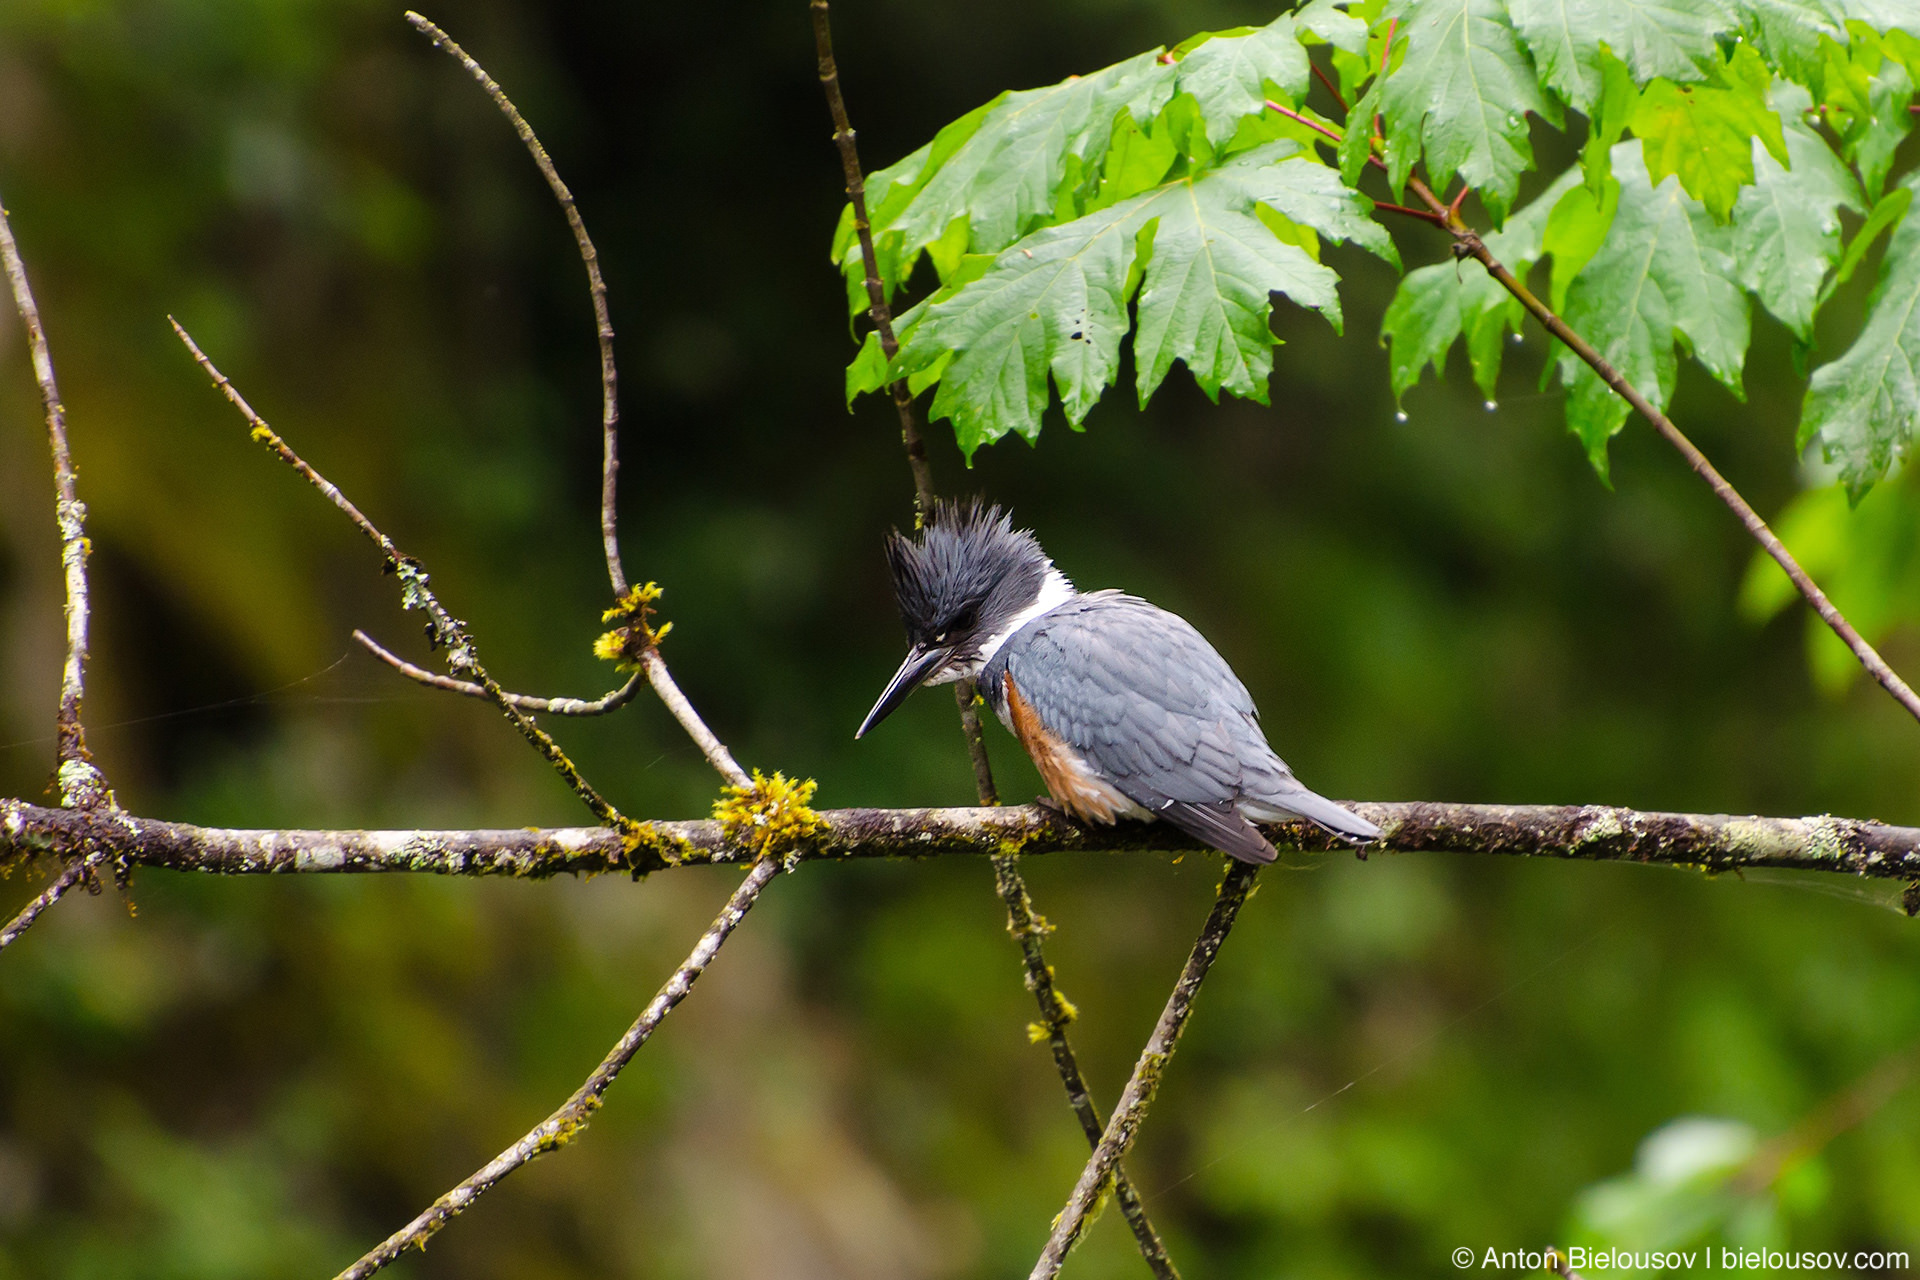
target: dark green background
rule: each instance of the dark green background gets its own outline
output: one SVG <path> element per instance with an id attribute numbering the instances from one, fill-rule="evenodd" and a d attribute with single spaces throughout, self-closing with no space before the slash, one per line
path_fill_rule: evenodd
<path id="1" fill-rule="evenodd" d="M 531 692 L 593 695 L 614 677 L 588 652 L 607 596 L 596 543 L 597 389 L 590 317 L 572 239 L 493 106 L 389 6 L 358 0 L 10 0 L 0 11 L 0 178 L 53 338 L 95 544 L 91 740 L 124 805 L 150 815 L 234 825 L 523 825 L 584 820 L 564 788 L 487 707 L 411 688 L 348 644 L 359 625 L 419 658 L 425 647 L 366 543 L 256 445 L 175 343 L 163 318 L 175 313 L 278 428 L 430 569 L 502 680 Z M 930 433 L 939 484 L 1008 502 L 1081 586 L 1123 585 L 1189 616 L 1237 666 L 1301 777 L 1331 795 L 1919 818 L 1920 729 L 1864 681 L 1833 698 L 1808 678 L 1798 608 L 1761 628 L 1734 607 L 1752 544 L 1672 452 L 1630 424 L 1604 490 L 1536 386 L 1545 344 L 1531 329 L 1490 413 L 1468 383 L 1413 392 L 1398 423 L 1374 335 L 1394 278 L 1375 260 L 1340 250 L 1349 335 L 1282 304 L 1273 407 L 1207 403 L 1179 373 L 1144 414 L 1116 394 L 1076 433 L 998 445 L 965 472 L 943 426 Z M 1453 1250 L 1561 1240 L 1580 1189 L 1628 1169 L 1641 1138 L 1678 1115 L 1724 1116 L 1776 1135 L 1920 1035 L 1916 926 L 1855 885 L 1422 855 L 1268 872 L 1215 972 L 1131 1168 L 1188 1276 L 1435 1275 Z M 689 870 L 642 882 L 472 883 L 378 877 L 214 881 L 143 872 L 127 897 L 70 900 L 0 960 L 0 1277 L 300 1277 L 332 1274 L 546 1114 L 597 1061 L 700 931 L 738 873 Z M 822 805 L 966 803 L 972 788 L 948 698 L 924 694 L 863 743 L 850 735 L 900 653 L 879 541 L 911 508 L 890 405 L 842 406 L 843 292 L 824 256 L 842 195 L 803 5 L 517 5 L 476 0 L 432 11 L 516 96 L 573 186 L 606 263 L 625 392 L 623 519 L 629 573 L 664 583 L 675 673 L 743 762 L 819 778 Z M 518 1175 L 403 1268 L 417 1276 L 933 1277 L 1014 1275 L 1028 1266 L 1083 1159 L 983 863 L 811 866 L 780 881 L 575 1147 Z M 1240 3 L 846 3 L 836 12 L 845 83 L 868 163 L 886 164 L 1001 88 L 1046 82 L 1265 11 Z M 1216 857 L 1055 856 L 1027 866 L 1098 1097 L 1114 1098 L 1212 895 Z M 16 321 L 0 320 L 0 794 L 42 795 L 61 634 L 44 432 Z M 1825 1149 L 1787 1198 L 1783 1231 L 1795 1246 L 1920 1248 L 1920 1096 L 1904 1093 Z M 1801 392 L 1783 331 L 1758 317 L 1745 406 L 1688 368 L 1674 414 L 1765 513 L 1798 489 L 1791 434 Z M 716 779 L 659 708 L 645 697 L 617 718 L 556 729 L 592 778 L 630 814 L 701 815 Z M 1069 1264 L 1076 1276 L 1144 1274 L 1116 1214 Z M 997 727 L 989 743 L 1011 798 L 1039 784 Z M 1418 227 L 1401 239 L 1411 265 L 1445 252 Z M 1855 324 L 1866 271 L 1831 320 L 1838 339 Z M 0 888 L 8 912 L 42 882 L 18 872 Z M 1886 648 L 1911 673 L 1920 645 L 1907 631 Z"/>

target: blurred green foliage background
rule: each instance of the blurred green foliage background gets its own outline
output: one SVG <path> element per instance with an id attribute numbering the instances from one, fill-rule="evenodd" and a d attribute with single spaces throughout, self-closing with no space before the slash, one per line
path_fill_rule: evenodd
<path id="1" fill-rule="evenodd" d="M 348 644 L 358 625 L 420 657 L 424 645 L 358 535 L 257 447 L 177 346 L 162 317 L 175 313 L 277 427 L 427 565 L 503 680 L 531 692 L 598 693 L 614 677 L 588 652 L 606 596 L 596 537 L 597 390 L 590 317 L 571 238 L 515 138 L 461 72 L 371 0 L 11 0 L 0 8 L 0 181 L 50 326 L 95 540 L 91 741 L 126 805 L 148 815 L 235 825 L 517 825 L 584 821 L 558 781 L 485 707 L 405 685 Z M 1798 605 L 1770 618 L 1763 586 L 1739 607 L 1751 544 L 1701 485 L 1639 425 L 1618 441 L 1609 493 L 1535 387 L 1543 342 L 1515 350 L 1497 410 L 1466 384 L 1414 391 L 1397 422 L 1374 333 L 1393 278 L 1372 259 L 1340 250 L 1350 336 L 1296 310 L 1280 315 L 1274 408 L 1208 403 L 1178 374 L 1146 413 L 1115 397 L 1077 434 L 986 450 L 970 474 L 936 426 L 938 481 L 1008 502 L 1082 586 L 1125 585 L 1193 618 L 1253 687 L 1277 748 L 1328 794 L 1919 819 L 1920 731 L 1872 685 L 1810 675 Z M 1666 1131 L 1700 1171 L 1785 1133 L 1920 1038 L 1919 934 L 1881 891 L 1822 881 L 1468 858 L 1379 857 L 1269 873 L 1222 957 L 1131 1168 L 1188 1276 L 1410 1276 L 1447 1270 L 1452 1249 L 1691 1238 L 1920 1251 L 1920 1089 L 1899 1092 L 1777 1181 L 1684 1225 L 1647 1226 L 1642 1140 L 1681 1116 L 1732 1122 Z M 598 1060 L 711 916 L 737 872 L 685 871 L 642 882 L 464 883 L 377 877 L 224 881 L 142 873 L 127 896 L 68 900 L 0 963 L 0 1277 L 288 1277 L 332 1274 L 546 1114 Z M 818 777 L 823 805 L 966 803 L 972 786 L 948 699 L 927 694 L 860 745 L 850 733 L 899 655 L 878 540 L 911 511 L 890 405 L 842 406 L 841 366 L 853 351 L 825 246 L 842 197 L 802 1 L 671 6 L 459 0 L 431 12 L 513 92 L 577 193 L 611 284 L 626 415 L 623 515 L 629 573 L 664 583 L 676 674 L 744 762 Z M 395 1274 L 476 1277 L 922 1277 L 1007 1275 L 1029 1265 L 1083 1158 L 983 864 L 811 866 L 779 882 L 577 1145 L 517 1176 Z M 868 165 L 886 164 L 986 97 L 1267 13 L 1240 0 L 846 1 L 836 11 L 844 80 Z M 1056 856 L 1027 866 L 1098 1097 L 1113 1100 L 1212 895 L 1215 858 Z M 0 794 L 43 794 L 60 637 L 45 437 L 17 323 L 0 320 Z M 1762 317 L 1744 406 L 1689 368 L 1673 413 L 1765 513 L 1801 488 L 1790 439 L 1800 393 L 1786 334 Z M 645 698 L 616 718 L 557 729 L 596 783 L 636 816 L 701 815 L 716 779 Z M 1141 1275 L 1124 1223 L 1109 1214 L 1069 1266 L 1078 1277 Z M 1012 798 L 1040 784 L 997 728 L 990 744 Z M 1911 531 L 1911 483 L 1876 492 L 1882 525 Z M 1894 665 L 1920 671 L 1920 636 L 1890 635 Z M 1411 266 L 1445 250 L 1419 228 L 1402 240 Z M 8 913 L 42 882 L 17 873 L 0 888 Z M 1825 320 L 1843 341 L 1860 299 Z"/>

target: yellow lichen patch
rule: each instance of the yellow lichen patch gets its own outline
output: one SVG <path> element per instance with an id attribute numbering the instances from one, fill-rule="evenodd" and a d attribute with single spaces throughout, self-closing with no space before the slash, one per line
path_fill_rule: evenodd
<path id="1" fill-rule="evenodd" d="M 826 830 L 828 824 L 808 805 L 818 785 L 811 779 L 790 780 L 777 771 L 770 777 L 755 769 L 750 786 L 726 786 L 713 808 L 713 817 L 720 822 L 728 840 L 751 851 L 756 859 L 771 852 L 785 852 Z"/>
<path id="2" fill-rule="evenodd" d="M 628 820 L 621 829 L 620 839 L 624 858 L 628 865 L 640 871 L 648 870 L 647 863 L 669 867 L 677 865 L 690 853 L 695 852 L 692 844 L 680 836 L 662 832 L 652 823 Z"/>
<path id="3" fill-rule="evenodd" d="M 636 669 L 644 653 L 657 647 L 671 630 L 673 623 L 667 622 L 656 627 L 652 624 L 653 604 L 664 592 L 656 583 L 650 582 L 631 589 L 603 612 L 603 622 L 617 624 L 597 638 L 593 647 L 594 655 L 603 660 L 615 662 L 619 670 L 628 671 Z"/>

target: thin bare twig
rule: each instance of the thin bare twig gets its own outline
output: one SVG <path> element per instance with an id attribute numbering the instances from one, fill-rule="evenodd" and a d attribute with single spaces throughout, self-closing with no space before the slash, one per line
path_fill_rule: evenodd
<path id="1" fill-rule="evenodd" d="M 603 470 L 601 490 L 601 530 L 606 563 L 614 597 L 624 596 L 630 589 L 623 570 L 617 532 L 618 413 L 617 378 L 613 347 L 614 337 L 607 301 L 607 291 L 598 263 L 597 253 L 573 197 L 529 124 L 492 76 L 438 26 L 415 11 L 405 13 L 406 20 L 467 70 L 512 124 L 559 203 L 575 238 L 588 279 L 598 341 L 603 397 Z"/>
<path id="2" fill-rule="evenodd" d="M 1321 67 L 1318 63 L 1310 63 L 1312 71 L 1332 97 L 1338 108 L 1344 113 L 1347 109 L 1347 103 L 1334 82 Z"/>
<path id="3" fill-rule="evenodd" d="M 846 180 L 846 192 L 853 209 L 854 225 L 864 264 L 870 318 L 879 335 L 884 354 L 890 362 L 899 350 L 884 289 L 880 280 L 865 196 L 865 185 L 833 55 L 828 1 L 810 0 L 818 63 L 818 73 L 835 126 L 834 140 L 839 151 Z M 916 525 L 924 524 L 935 496 L 924 440 L 912 408 L 912 394 L 904 378 L 891 384 L 890 392 L 899 417 L 903 441 L 916 486 Z"/>
<path id="4" fill-rule="evenodd" d="M 1342 134 L 1313 119 L 1268 98 L 1264 103 L 1267 108 L 1316 131 L 1336 143 L 1343 141 Z M 1447 225 L 1446 217 L 1427 210 L 1416 209 L 1395 203 L 1375 200 L 1373 208 L 1410 217 L 1443 227 Z M 1384 170 L 1384 163 L 1376 156 L 1369 156 L 1369 162 Z"/>
<path id="5" fill-rule="evenodd" d="M 978 711 L 976 685 L 970 680 L 963 679 L 955 683 L 955 694 L 962 730 L 974 776 L 978 799 L 982 805 L 996 805 L 1000 802 L 989 758 L 985 746 L 981 720 Z"/>
<path id="6" fill-rule="evenodd" d="M 1911 1045 L 1887 1057 L 1839 1093 L 1832 1096 L 1788 1130 L 1760 1146 L 1730 1182 L 1734 1189 L 1745 1194 L 1759 1194 L 1827 1146 L 1837 1137 L 1868 1119 L 1910 1084 L 1920 1066 L 1920 1045 Z"/>
<path id="7" fill-rule="evenodd" d="M 1040 941 L 1047 928 L 1036 916 L 1015 855 L 1002 854 L 993 860 L 996 887 L 1008 912 L 1008 928 L 1020 946 L 1030 988 L 1038 1002 L 1055 1064 L 1071 1105 L 1090 1143 L 1097 1143 L 1102 1126 L 1065 1030 L 1070 1006 L 1058 993 Z M 811 0 L 819 75 L 835 127 L 834 140 L 839 151 L 862 258 L 870 319 L 879 335 L 884 353 L 890 361 L 899 348 L 881 279 L 865 199 L 865 184 L 833 54 L 828 0 Z M 917 524 L 923 525 L 935 498 L 930 465 L 908 385 L 901 379 L 890 386 L 915 487 Z M 996 806 L 999 802 L 971 680 L 955 683 L 956 702 L 981 805 Z M 1178 1274 L 1122 1169 L 1116 1173 L 1119 1198 L 1144 1260 L 1160 1280 L 1178 1280 Z"/>
<path id="8" fill-rule="evenodd" d="M 1413 218 L 1439 226 L 1445 226 L 1445 219 L 1426 210 L 1421 210 L 1386 201 L 1374 201 L 1374 207 L 1379 210 Z"/>
<path id="9" fill-rule="evenodd" d="M 879 334 L 884 353 L 890 361 L 898 350 L 890 309 L 880 275 L 865 198 L 865 183 L 832 49 L 831 22 L 828 0 L 810 0 L 819 76 L 835 126 L 834 140 L 839 152 L 862 259 L 870 319 Z M 894 382 L 890 389 L 901 426 L 902 439 L 915 483 L 916 525 L 923 525 L 936 496 L 924 441 L 908 385 L 904 379 Z M 955 693 L 980 801 L 990 805 L 999 802 L 975 704 L 975 689 L 969 680 L 955 684 Z"/>
<path id="10" fill-rule="evenodd" d="M 1077 1011 L 1058 991 L 1041 943 L 1052 927 L 1035 912 L 1015 855 L 1003 854 L 992 859 L 997 888 L 1009 914 L 1008 929 L 1020 947 L 1027 975 L 1026 981 L 1039 1006 L 1040 1022 L 1071 1106 L 1091 1147 L 1098 1149 L 1104 1126 L 1066 1034 L 1066 1026 L 1077 1017 Z M 1125 1171 L 1116 1164 L 1114 1172 L 1115 1194 L 1146 1264 L 1160 1280 L 1178 1280 L 1178 1273 Z"/>
<path id="11" fill-rule="evenodd" d="M 1850 650 L 1876 681 L 1918 721 L 1920 717 L 1920 697 L 1858 632 L 1796 560 L 1769 526 L 1687 437 L 1589 343 L 1574 331 L 1488 250 L 1480 236 L 1460 220 L 1457 209 L 1444 202 L 1419 178 L 1410 178 L 1408 186 L 1454 236 L 1456 257 L 1472 257 L 1551 333 L 1594 370 L 1611 389 L 1642 415 L 1683 457 L 1785 573 L 1801 595 Z"/>
<path id="12" fill-rule="evenodd" d="M 1271 99 L 1265 99 L 1265 107 L 1321 134 L 1337 144 L 1344 140 L 1341 133 L 1318 121 L 1312 119 Z"/>
<path id="13" fill-rule="evenodd" d="M 655 648 L 647 648 L 640 657 L 641 667 L 656 694 L 701 750 L 711 765 L 735 786 L 751 786 L 751 780 L 746 772 L 737 762 L 729 750 L 705 723 L 674 681 L 664 660 Z"/>
<path id="14" fill-rule="evenodd" d="M 1463 222 L 1458 211 L 1470 189 L 1463 187 L 1452 202 L 1442 201 L 1420 177 L 1409 177 L 1407 185 L 1428 207 L 1426 212 L 1376 201 L 1376 207 L 1432 221 L 1454 236 L 1456 257 L 1472 257 L 1554 336 L 1592 368 L 1611 389 L 1642 415 L 1683 457 L 1784 572 L 1801 595 L 1876 681 L 1912 715 L 1920 721 L 1920 697 L 1858 632 L 1794 558 L 1770 527 L 1685 435 L 1589 343 L 1575 332 L 1489 251 L 1481 237 Z M 1339 142 L 1342 135 L 1269 99 L 1266 106 Z M 1376 168 L 1385 169 L 1382 159 L 1375 153 L 1368 158 Z"/>
<path id="15" fill-rule="evenodd" d="M 1214 905 L 1194 945 L 1176 985 L 1121 1097 L 1030 1275 L 1030 1280 L 1052 1280 L 1082 1233 L 1090 1211 L 1107 1188 L 1146 1115 L 1202 984 L 1250 891 L 1258 867 L 1236 860 L 1229 863 Z"/>
<path id="16" fill-rule="evenodd" d="M 398 1258 L 407 1248 L 423 1248 L 432 1236 L 508 1175 L 535 1158 L 567 1145 L 585 1128 L 615 1079 L 662 1021 L 686 995 L 782 865 L 779 855 L 768 855 L 757 862 L 687 957 L 597 1068 L 562 1107 L 368 1254 L 340 1274 L 335 1280 L 364 1280 Z"/>
<path id="17" fill-rule="evenodd" d="M 104 859 L 104 855 L 94 854 L 71 859 L 46 889 L 29 902 L 0 932 L 0 950 L 3 950 L 29 929 L 41 914 L 93 871 Z"/>
<path id="18" fill-rule="evenodd" d="M 84 528 L 87 507 L 77 498 L 76 475 L 67 434 L 64 406 L 60 396 L 45 331 L 4 206 L 0 206 L 0 256 L 28 341 L 33 368 L 44 405 L 55 476 L 56 520 L 61 546 L 65 596 L 66 646 L 56 720 L 56 752 L 63 803 L 86 807 L 112 802 L 105 780 L 93 765 L 85 741 L 82 714 L 90 609 L 86 563 L 89 547 Z"/>
<path id="19" fill-rule="evenodd" d="M 637 694 L 644 676 L 637 671 L 621 688 L 591 701 L 568 697 L 545 698 L 511 693 L 504 695 L 510 704 L 524 712 L 579 717 L 589 717 L 603 715 L 627 705 Z M 355 629 L 353 638 L 375 656 L 406 677 L 424 685 L 490 702 L 493 696 L 481 685 L 434 673 L 404 660 L 382 646 L 363 631 Z"/>
<path id="20" fill-rule="evenodd" d="M 619 468 L 617 378 L 606 289 L 594 247 L 572 195 L 528 123 L 492 76 L 442 29 L 415 11 L 408 11 L 406 20 L 463 65 L 509 120 L 558 200 L 575 236 L 588 278 L 598 337 L 603 393 L 603 470 L 601 494 L 601 527 L 608 573 L 616 599 L 628 596 L 629 586 L 622 567 L 617 535 L 616 485 Z M 734 786 L 750 785 L 751 780 L 681 692 L 657 650 L 649 646 L 640 657 L 640 672 L 713 766 Z M 630 700 L 634 680 L 622 689 L 592 704 L 551 698 L 544 710 L 566 715 L 593 715 L 612 710 Z M 428 680 L 430 684 L 465 694 L 467 682 Z M 531 710 L 536 699 L 502 693 L 508 703 Z M 493 696 L 482 684 L 482 693 Z"/>
<path id="21" fill-rule="evenodd" d="M 218 370 L 178 321 L 168 317 L 178 337 L 221 392 L 249 422 L 253 436 L 316 487 L 382 552 L 388 567 L 401 581 L 404 607 L 422 609 L 430 618 L 430 633 L 435 643 L 447 650 L 449 666 L 472 674 L 506 717 L 549 762 L 602 823 L 619 830 L 628 827 L 628 821 L 588 783 L 557 743 L 511 701 L 508 694 L 483 667 L 464 623 L 449 613 L 430 589 L 428 575 L 418 560 L 406 555 L 334 485 L 307 463 L 258 415 L 225 375 Z"/>

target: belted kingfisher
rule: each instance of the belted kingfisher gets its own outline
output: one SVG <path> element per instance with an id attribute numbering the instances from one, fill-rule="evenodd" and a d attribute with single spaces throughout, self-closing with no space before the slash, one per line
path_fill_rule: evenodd
<path id="1" fill-rule="evenodd" d="M 1030 531 L 1015 530 L 1005 512 L 977 503 L 936 503 L 920 537 L 891 534 L 886 549 L 911 651 L 855 734 L 860 738 L 900 706 L 917 686 L 969 679 L 1034 761 L 1054 800 L 1083 821 L 1111 824 L 1118 818 L 1160 819 L 1244 862 L 1271 863 L 1277 851 L 1251 822 L 1300 816 L 1355 844 L 1378 839 L 1380 828 L 1301 785 L 1265 739 L 1249 692 L 1212 646 L 1183 618 L 1114 589 L 1083 594 L 1054 566 Z"/>

